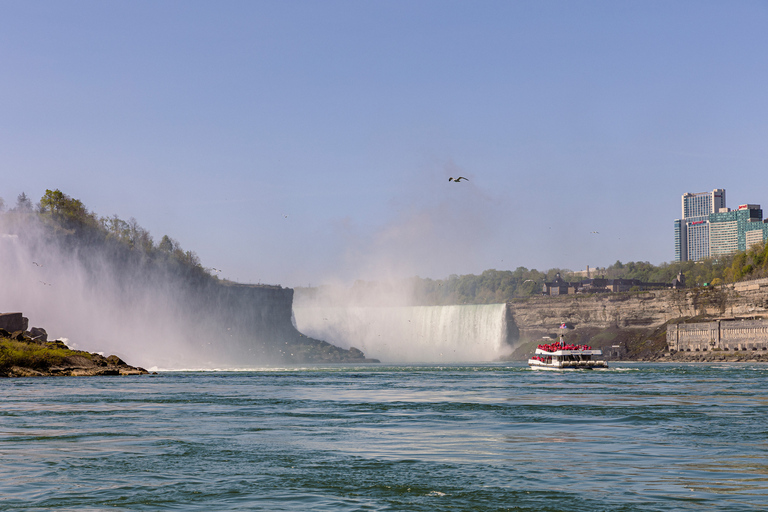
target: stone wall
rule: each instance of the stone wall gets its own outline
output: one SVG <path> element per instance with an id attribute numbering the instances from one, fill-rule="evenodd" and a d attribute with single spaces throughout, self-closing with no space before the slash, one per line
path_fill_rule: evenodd
<path id="1" fill-rule="evenodd" d="M 764 351 L 768 350 L 768 320 L 764 319 L 718 320 L 713 321 L 683 324 L 672 324 L 667 327 L 667 342 L 669 350 L 691 352 L 715 350 L 729 351 L 738 350 L 753 350 Z"/>

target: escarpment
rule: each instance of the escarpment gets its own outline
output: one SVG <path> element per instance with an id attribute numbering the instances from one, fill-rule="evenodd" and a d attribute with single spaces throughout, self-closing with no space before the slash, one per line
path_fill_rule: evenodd
<path id="1" fill-rule="evenodd" d="M 592 345 L 599 346 L 606 353 L 615 357 L 644 358 L 659 355 L 667 349 L 666 328 L 668 323 L 744 318 L 768 320 L 768 279 L 718 286 L 676 290 L 659 290 L 637 293 L 609 293 L 586 295 L 545 296 L 509 302 L 508 322 L 514 323 L 509 331 L 518 332 L 517 349 L 512 358 L 519 358 L 543 337 L 557 333 L 560 326 L 565 323 L 568 328 L 567 336 L 575 342 L 590 340 Z"/>

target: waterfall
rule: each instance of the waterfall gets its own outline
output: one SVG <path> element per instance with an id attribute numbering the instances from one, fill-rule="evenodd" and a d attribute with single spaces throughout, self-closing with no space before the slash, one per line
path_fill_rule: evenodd
<path id="1" fill-rule="evenodd" d="M 294 317 L 298 330 L 306 335 L 323 340 L 343 348 L 355 347 L 365 352 L 366 356 L 379 359 L 383 362 L 407 363 L 414 362 L 475 362 L 492 361 L 511 352 L 511 348 L 507 343 L 506 318 L 506 304 L 481 305 L 400 307 L 294 307 Z"/>

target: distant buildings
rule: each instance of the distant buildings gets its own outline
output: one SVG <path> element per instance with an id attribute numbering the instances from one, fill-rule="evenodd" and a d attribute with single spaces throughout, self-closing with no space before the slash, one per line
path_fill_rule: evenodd
<path id="1" fill-rule="evenodd" d="M 743 204 L 736 211 L 725 208 L 718 212 L 710 215 L 710 257 L 730 254 L 739 251 L 746 251 L 748 247 L 765 239 L 764 228 L 768 225 L 763 222 L 763 212 L 759 205 Z"/>
<path id="2" fill-rule="evenodd" d="M 675 220 L 675 261 L 698 260 L 708 258 L 710 249 L 709 244 L 709 215 L 725 207 L 725 189 L 716 189 L 710 192 L 694 193 L 687 193 L 682 195 L 682 218 Z"/>
<path id="3" fill-rule="evenodd" d="M 561 295 L 598 293 L 621 292 L 629 291 L 633 289 L 640 291 L 655 289 L 662 289 L 684 286 L 684 279 L 679 276 L 671 283 L 652 283 L 644 282 L 634 279 L 620 279 L 590 278 L 577 282 L 568 282 L 562 279 L 560 273 L 557 273 L 555 279 L 551 282 L 545 282 L 542 286 L 542 294 L 552 296 Z"/>
<path id="4" fill-rule="evenodd" d="M 682 195 L 682 218 L 674 221 L 674 235 L 675 261 L 695 261 L 746 250 L 752 245 L 768 239 L 768 222 L 763 220 L 760 205 L 754 204 L 743 204 L 736 210 L 731 210 L 725 206 L 725 189 L 716 189 L 710 192 L 696 193 L 687 193 Z"/>

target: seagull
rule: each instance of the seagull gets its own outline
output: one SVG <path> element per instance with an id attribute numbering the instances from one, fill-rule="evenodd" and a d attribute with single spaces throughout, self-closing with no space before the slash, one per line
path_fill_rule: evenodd
<path id="1" fill-rule="evenodd" d="M 462 179 L 468 181 L 469 181 L 468 179 L 462 176 L 459 177 L 454 179 L 453 177 L 449 177 L 449 182 L 452 181 L 459 183 Z"/>
<path id="2" fill-rule="evenodd" d="M 33 261 L 32 263 L 37 266 L 40 267 L 44 266 L 38 263 Z"/>
<path id="3" fill-rule="evenodd" d="M 590 232 L 593 234 L 599 234 L 599 232 L 595 231 Z"/>

